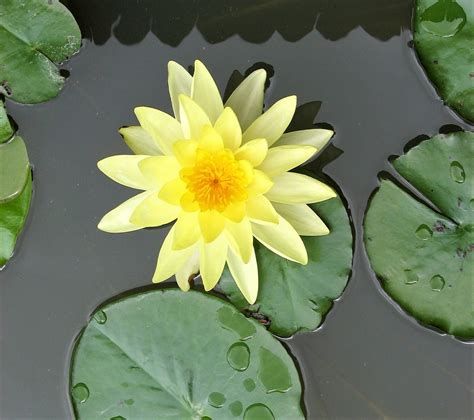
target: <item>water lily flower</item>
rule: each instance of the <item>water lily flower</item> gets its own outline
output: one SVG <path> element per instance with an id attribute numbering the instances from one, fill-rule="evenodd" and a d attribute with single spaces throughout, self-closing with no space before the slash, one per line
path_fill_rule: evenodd
<path id="1" fill-rule="evenodd" d="M 306 264 L 309 259 L 301 236 L 327 235 L 329 231 L 323 222 L 307 204 L 319 202 L 337 196 L 332 188 L 308 176 L 288 171 L 306 162 L 327 143 L 334 133 L 330 130 L 314 129 L 285 133 L 296 109 L 296 96 L 282 98 L 262 114 L 266 73 L 262 69 L 254 71 L 239 85 L 224 104 L 215 82 L 203 63 L 196 60 L 193 77 L 178 63 L 169 62 L 169 91 L 175 117 L 156 109 L 141 106 L 134 109 L 140 126 L 122 128 L 120 132 L 135 155 L 112 156 L 99 161 L 98 168 L 117 183 L 142 191 L 105 215 L 97 227 L 104 231 L 114 233 L 128 232 L 144 228 L 161 226 L 175 221 L 160 250 L 153 282 L 161 282 L 175 275 L 181 290 L 189 290 L 191 277 L 199 271 L 206 291 L 215 288 L 226 264 L 242 293 L 250 303 L 254 303 L 258 293 L 258 269 L 253 243 L 254 238 L 275 253 L 291 261 Z"/>

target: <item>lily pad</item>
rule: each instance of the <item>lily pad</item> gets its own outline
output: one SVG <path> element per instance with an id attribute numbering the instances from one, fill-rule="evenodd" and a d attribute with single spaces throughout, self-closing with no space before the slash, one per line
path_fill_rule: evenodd
<path id="1" fill-rule="evenodd" d="M 352 233 L 347 212 L 340 198 L 337 197 L 311 206 L 330 229 L 330 235 L 315 237 L 302 237 L 308 253 L 308 262 L 306 266 L 291 262 L 277 255 L 258 243 L 255 243 L 256 254 L 259 268 L 259 293 L 255 305 L 249 305 L 236 286 L 229 272 L 225 271 L 219 285 L 221 291 L 226 294 L 232 303 L 248 315 L 268 325 L 271 332 L 286 337 L 298 332 L 313 330 L 319 326 L 331 308 L 334 300 L 342 294 L 351 273 L 352 259 Z"/>
<path id="2" fill-rule="evenodd" d="M 56 96 L 64 85 L 64 80 L 56 65 L 66 60 L 80 49 L 81 37 L 79 28 L 74 18 L 67 8 L 57 0 L 1 0 L 0 5 L 0 93 L 18 102 L 25 103 L 36 103 L 46 101 Z"/>
<path id="3" fill-rule="evenodd" d="M 10 139 L 13 134 L 13 130 L 10 124 L 5 108 L 3 103 L 0 98 L 0 143 L 4 142 Z"/>
<path id="4" fill-rule="evenodd" d="M 25 144 L 21 137 L 15 136 L 10 141 L 0 144 L 0 203 L 13 199 L 21 193 L 27 180 L 30 169 L 28 156 Z"/>
<path id="5" fill-rule="evenodd" d="M 474 51 L 473 47 L 474 33 L 474 9 L 472 0 L 416 0 L 414 23 L 414 38 L 415 46 L 421 62 L 444 101 L 463 117 L 467 120 L 474 122 Z"/>
<path id="6" fill-rule="evenodd" d="M 383 179 L 379 189 L 372 198 L 365 219 L 365 245 L 373 268 L 386 292 L 406 311 L 422 323 L 435 327 L 455 336 L 466 338 L 474 337 L 474 192 L 474 133 L 457 133 L 436 136 L 421 143 L 393 162 L 395 168 L 417 191 L 416 197 L 389 180 Z"/>
<path id="7" fill-rule="evenodd" d="M 304 419 L 301 407 L 301 387 L 297 371 L 290 356 L 276 339 L 255 321 L 247 319 L 229 304 L 215 297 L 194 291 L 186 293 L 176 289 L 165 289 L 136 294 L 107 304 L 96 312 L 81 335 L 74 349 L 71 365 L 71 401 L 77 418 L 129 418 L 174 418 L 178 419 L 229 418 L 281 418 Z"/>
<path id="8" fill-rule="evenodd" d="M 31 173 L 29 173 L 26 184 L 23 189 L 20 195 L 8 202 L 0 203 L 0 269 L 4 266 L 11 257 L 13 253 L 17 239 L 23 228 L 28 214 L 32 193 L 32 182 Z"/>

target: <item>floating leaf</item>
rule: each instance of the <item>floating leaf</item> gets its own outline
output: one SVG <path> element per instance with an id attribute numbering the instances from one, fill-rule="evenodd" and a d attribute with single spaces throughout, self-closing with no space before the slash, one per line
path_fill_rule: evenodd
<path id="1" fill-rule="evenodd" d="M 426 70 L 429 77 L 435 85 L 444 101 L 463 117 L 474 123 L 474 50 L 473 46 L 474 34 L 474 9 L 472 0 L 417 0 L 415 9 L 414 26 L 414 36 L 415 46 L 421 61 Z"/>
<path id="2" fill-rule="evenodd" d="M 31 199 L 32 191 L 32 182 L 31 173 L 29 173 L 26 184 L 21 194 L 8 202 L 0 203 L 0 268 L 4 266 L 11 257 L 13 253 L 17 239 L 24 226 L 27 217 Z"/>
<path id="3" fill-rule="evenodd" d="M 81 37 L 79 28 L 71 13 L 57 0 L 1 0 L 0 5 L 0 93 L 22 103 L 36 103 L 48 100 L 56 96 L 64 85 L 64 79 L 60 74 L 56 65 L 66 60 L 80 49 Z"/>
<path id="4" fill-rule="evenodd" d="M 439 135 L 423 142 L 392 162 L 395 168 L 423 197 L 418 199 L 389 180 L 383 179 L 369 206 L 365 221 L 365 243 L 372 266 L 387 293 L 405 310 L 421 322 L 460 337 L 474 338 L 474 289 L 473 285 L 474 261 L 474 202 L 473 198 L 474 172 L 474 134 L 459 132 L 447 135 Z M 431 202 L 439 211 L 432 210 Z"/>
<path id="5" fill-rule="evenodd" d="M 28 156 L 25 144 L 21 137 L 16 136 L 6 143 L 0 143 L 0 203 L 13 199 L 20 194 L 23 189 L 30 171 Z"/>
<path id="6" fill-rule="evenodd" d="M 13 134 L 13 130 L 10 124 L 5 108 L 3 103 L 0 98 L 0 143 L 4 142 L 10 139 Z"/>
<path id="7" fill-rule="evenodd" d="M 247 412 L 247 416 L 263 413 L 269 418 L 304 419 L 301 409 L 301 388 L 297 372 L 290 357 L 281 344 L 253 320 L 248 320 L 229 304 L 215 297 L 194 291 L 184 293 L 173 288 L 137 294 L 117 300 L 100 308 L 100 317 L 93 316 L 76 345 L 71 362 L 71 399 L 77 418 L 174 418 L 178 419 L 229 418 Z M 255 387 L 248 387 L 248 381 L 254 381 Z"/>
<path id="8" fill-rule="evenodd" d="M 318 327 L 332 306 L 333 301 L 341 295 L 347 283 L 351 271 L 352 259 L 352 234 L 347 212 L 340 198 L 338 197 L 311 206 L 330 229 L 330 235 L 317 237 L 302 237 L 308 252 L 309 261 L 306 266 L 291 262 L 280 257 L 259 244 L 255 243 L 256 252 L 259 269 L 259 293 L 255 305 L 249 305 L 236 286 L 229 272 L 225 271 L 219 284 L 220 288 L 238 308 L 243 310 L 249 315 L 265 323 L 270 323 L 270 331 L 280 336 L 289 336 L 299 331 L 310 331 Z"/>

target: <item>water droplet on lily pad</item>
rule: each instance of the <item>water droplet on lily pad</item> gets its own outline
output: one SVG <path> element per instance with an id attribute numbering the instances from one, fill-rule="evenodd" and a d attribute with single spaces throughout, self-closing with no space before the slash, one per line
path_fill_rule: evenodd
<path id="1" fill-rule="evenodd" d="M 107 316 L 105 312 L 101 310 L 100 310 L 96 312 L 93 317 L 99 324 L 105 324 L 107 321 Z"/>
<path id="2" fill-rule="evenodd" d="M 439 0 L 439 1 L 426 9 L 421 16 L 421 25 L 424 30 L 440 37 L 449 37 L 453 36 L 461 30 L 466 23 L 467 17 L 463 8 L 454 0 Z"/>
<path id="3" fill-rule="evenodd" d="M 425 224 L 423 224 L 419 226 L 416 231 L 416 235 L 419 239 L 423 240 L 427 240 L 431 238 L 433 233 L 429 226 Z"/>
<path id="4" fill-rule="evenodd" d="M 279 357 L 269 350 L 261 346 L 259 355 L 260 357 L 260 370 L 258 376 L 261 382 L 264 386 L 267 392 L 267 393 L 278 392 L 287 392 L 292 386 L 291 378 L 284 362 Z"/>
<path id="5" fill-rule="evenodd" d="M 444 288 L 445 284 L 445 282 L 444 278 L 440 275 L 436 275 L 431 278 L 430 283 L 431 289 L 434 291 L 440 291 Z"/>
<path id="6" fill-rule="evenodd" d="M 474 199 L 471 199 L 470 202 L 470 206 L 473 211 L 474 209 Z"/>
<path id="7" fill-rule="evenodd" d="M 246 344 L 241 342 L 237 342 L 232 345 L 229 349 L 227 355 L 227 359 L 230 366 L 234 369 L 238 371 L 244 371 L 248 368 L 250 361 L 250 349 Z"/>
<path id="8" fill-rule="evenodd" d="M 229 410 L 234 417 L 240 416 L 243 410 L 243 406 L 241 402 L 239 401 L 235 401 L 229 405 Z"/>
<path id="9" fill-rule="evenodd" d="M 256 387 L 256 384 L 254 380 L 250 378 L 248 378 L 244 380 L 243 384 L 245 389 L 249 392 L 253 391 Z"/>
<path id="10" fill-rule="evenodd" d="M 417 283 L 419 279 L 418 275 L 413 271 L 411 270 L 404 270 L 405 278 L 405 284 L 411 285 Z"/>
<path id="11" fill-rule="evenodd" d="M 130 405 L 129 406 L 134 404 L 134 400 L 132 399 L 128 399 L 124 401 L 126 405 Z"/>
<path id="12" fill-rule="evenodd" d="M 248 407 L 245 412 L 243 416 L 244 420 L 274 420 L 274 416 L 272 412 L 266 405 L 262 404 L 255 404 Z"/>
<path id="13" fill-rule="evenodd" d="M 222 307 L 217 311 L 218 319 L 224 329 L 236 332 L 239 336 L 241 340 L 247 340 L 251 338 L 255 334 L 256 330 L 255 325 L 253 325 L 251 321 L 247 320 L 244 316 L 228 307 Z"/>
<path id="14" fill-rule="evenodd" d="M 220 408 L 224 406 L 226 399 L 226 398 L 222 393 L 216 392 L 212 392 L 208 397 L 208 401 L 210 405 L 216 408 Z"/>
<path id="15" fill-rule="evenodd" d="M 89 390 L 87 386 L 83 383 L 77 383 L 72 389 L 71 393 L 74 399 L 79 403 L 85 403 L 89 397 Z"/>
<path id="16" fill-rule="evenodd" d="M 459 162 L 455 161 L 451 163 L 450 170 L 451 176 L 454 181 L 458 183 L 464 183 L 466 177 L 465 172 L 463 167 Z"/>

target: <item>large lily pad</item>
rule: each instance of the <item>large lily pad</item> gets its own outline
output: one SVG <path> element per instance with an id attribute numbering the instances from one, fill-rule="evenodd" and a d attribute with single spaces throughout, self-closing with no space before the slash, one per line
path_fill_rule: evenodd
<path id="1" fill-rule="evenodd" d="M 250 306 L 236 286 L 229 272 L 225 271 L 219 285 L 220 289 L 228 296 L 232 303 L 247 314 L 269 325 L 269 330 L 280 336 L 289 336 L 300 331 L 310 331 L 318 327 L 332 306 L 334 300 L 340 296 L 346 285 L 351 272 L 352 260 L 352 234 L 347 212 L 340 198 L 338 197 L 311 206 L 331 230 L 329 235 L 318 237 L 302 237 L 308 252 L 309 261 L 306 266 L 291 262 L 275 254 L 259 244 L 255 243 L 259 272 L 259 293 L 256 303 Z"/>
<path id="2" fill-rule="evenodd" d="M 71 13 L 57 0 L 1 0 L 0 5 L 0 92 L 14 100 L 23 103 L 36 103 L 48 100 L 56 96 L 65 82 L 56 65 L 66 60 L 80 49 L 81 37 L 79 28 Z"/>
<path id="3" fill-rule="evenodd" d="M 247 319 L 229 304 L 215 297 L 194 291 L 186 293 L 175 289 L 166 289 L 137 294 L 109 303 L 96 312 L 81 335 L 74 350 L 71 366 L 71 397 L 76 417 L 88 419 L 118 419 L 171 418 L 182 419 L 255 418 L 264 419 L 283 418 L 304 419 L 301 409 L 301 388 L 297 372 L 291 358 L 280 343 L 255 321 Z"/>
<path id="4" fill-rule="evenodd" d="M 474 123 L 474 50 L 473 46 L 474 34 L 474 6 L 472 0 L 416 0 L 414 23 L 414 36 L 415 46 L 421 61 L 426 70 L 429 77 L 435 85 L 444 101 L 463 117 Z"/>
<path id="5" fill-rule="evenodd" d="M 26 184 L 23 189 L 20 195 L 13 199 L 4 203 L 0 203 L 0 269 L 4 266 L 11 257 L 13 253 L 17 239 L 23 228 L 27 217 L 31 199 L 32 191 L 32 182 L 31 173 L 29 173 Z"/>
<path id="6" fill-rule="evenodd" d="M 383 178 L 379 189 L 372 198 L 365 218 L 365 244 L 373 268 L 387 293 L 407 312 L 423 323 L 463 338 L 474 338 L 474 224 L 474 134 L 460 132 L 447 135 L 439 135 L 423 142 L 392 162 L 395 168 L 423 197 L 416 198 L 391 181 Z"/>

